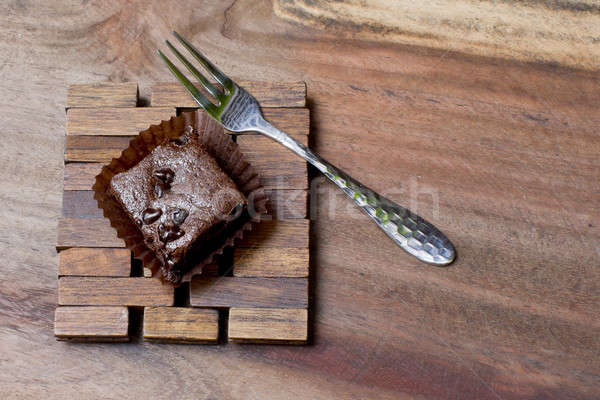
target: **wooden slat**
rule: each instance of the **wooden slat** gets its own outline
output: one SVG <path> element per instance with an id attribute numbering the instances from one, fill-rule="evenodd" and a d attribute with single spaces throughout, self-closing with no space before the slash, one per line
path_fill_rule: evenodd
<path id="1" fill-rule="evenodd" d="M 144 340 L 180 343 L 217 343 L 219 332 L 219 316 L 217 310 L 193 308 L 187 307 L 146 307 L 144 310 L 143 333 Z"/>
<path id="2" fill-rule="evenodd" d="M 207 278 L 199 276 L 193 278 L 190 287 L 190 297 L 191 305 L 195 307 L 207 307 L 211 308 L 224 307 L 256 307 L 261 308 L 265 307 L 282 308 L 306 308 L 308 304 L 308 280 L 304 278 L 251 278 L 229 277 Z"/>
<path id="3" fill-rule="evenodd" d="M 249 343 L 278 343 L 299 344 L 306 343 L 308 336 L 308 313 L 307 309 L 284 309 L 230 308 L 229 315 L 228 336 L 230 341 L 234 342 Z"/>
<path id="4" fill-rule="evenodd" d="M 141 131 L 146 129 L 152 124 L 157 124 L 164 120 L 168 120 L 176 114 L 176 109 L 167 107 L 165 108 L 152 107 L 132 108 L 102 107 L 104 108 L 72 108 L 67 111 L 67 122 L 66 129 L 67 135 L 86 135 L 123 136 L 136 135 Z"/>
<path id="5" fill-rule="evenodd" d="M 129 141 L 135 136 L 67 136 L 66 141 L 65 160 L 68 161 L 104 162 L 109 161 L 113 158 L 119 157 L 122 151 L 129 146 Z M 272 108 L 263 110 L 265 117 L 274 124 L 295 138 L 305 143 L 309 130 L 309 110 L 305 108 Z M 255 133 L 251 136 L 258 136 Z"/>
<path id="6" fill-rule="evenodd" d="M 66 136 L 65 151 L 65 161 L 103 162 L 107 162 L 115 158 L 120 157 L 122 151 L 128 147 L 130 141 L 135 136 Z"/>
<path id="7" fill-rule="evenodd" d="M 82 107 L 136 107 L 138 99 L 138 86 L 136 82 L 109 83 L 85 84 L 73 84 L 68 87 L 67 98 L 67 108 Z"/>
<path id="8" fill-rule="evenodd" d="M 266 190 L 269 200 L 267 206 L 268 214 L 276 219 L 284 219 L 305 218 L 307 215 L 307 202 L 308 192 L 305 190 Z M 63 192 L 62 215 L 63 218 L 104 218 L 102 210 L 98 208 L 96 200 L 93 198 L 94 192 L 90 190 L 68 190 Z"/>
<path id="9" fill-rule="evenodd" d="M 80 307 L 65 306 L 56 308 L 55 312 L 54 331 L 55 336 L 60 340 L 101 341 L 128 341 L 129 312 L 127 307 Z"/>
<path id="10" fill-rule="evenodd" d="M 92 187 L 95 182 L 95 178 L 100 172 L 103 166 L 101 163 L 71 163 L 65 164 L 64 173 L 64 181 L 63 190 L 92 190 Z"/>
<path id="11" fill-rule="evenodd" d="M 72 248 L 64 250 L 59 253 L 59 276 L 98 276 L 129 277 L 131 274 L 131 253 L 128 249 L 110 248 Z"/>
<path id="12" fill-rule="evenodd" d="M 263 113 L 264 117 L 270 122 L 297 140 L 304 142 L 310 131 L 310 112 L 308 108 L 264 108 Z"/>
<path id="13" fill-rule="evenodd" d="M 278 220 L 264 221 L 254 226 L 252 231 L 247 233 L 240 242 L 237 247 L 259 247 L 263 248 L 272 247 L 297 248 L 308 247 L 309 243 L 309 221 L 304 219 L 296 219 L 292 220 Z"/>
<path id="14" fill-rule="evenodd" d="M 261 177 L 261 181 L 265 189 L 308 189 L 308 182 L 307 165 L 305 161 L 299 158 L 292 158 L 292 154 L 286 154 L 287 150 L 274 142 L 257 148 L 252 148 L 244 139 L 240 146 L 246 157 Z M 64 190 L 91 190 L 96 176 L 100 173 L 103 163 L 67 163 L 64 169 Z M 249 140 L 271 140 L 263 137 L 254 137 Z"/>
<path id="15" fill-rule="evenodd" d="M 303 82 L 289 82 L 285 83 L 236 80 L 237 83 L 244 88 L 258 100 L 262 107 L 304 107 L 306 102 L 306 84 Z M 177 82 L 157 82 L 152 85 L 152 106 L 156 107 L 160 106 L 181 107 L 197 107 L 198 105 L 181 84 Z M 198 83 L 197 87 L 202 87 Z"/>
<path id="16" fill-rule="evenodd" d="M 99 208 L 97 202 L 94 198 L 94 192 L 91 190 L 63 190 L 62 213 L 62 218 L 104 218 L 102 209 Z"/>
<path id="17" fill-rule="evenodd" d="M 309 271 L 309 250 L 307 247 L 301 248 L 268 248 L 261 247 L 257 248 L 234 248 L 234 264 L 233 275 L 240 277 L 308 277 Z"/>
<path id="18" fill-rule="evenodd" d="M 73 247 L 125 247 L 124 241 L 117 237 L 116 230 L 110 226 L 108 219 L 65 218 L 61 218 L 58 223 L 57 242 L 57 249 L 63 249 Z"/>
<path id="19" fill-rule="evenodd" d="M 138 306 L 172 306 L 174 302 L 174 288 L 168 283 L 163 284 L 159 279 L 140 277 L 114 278 L 108 277 L 60 277 L 58 287 L 59 305 L 115 305 Z"/>
<path id="20" fill-rule="evenodd" d="M 308 214 L 307 206 L 308 204 L 308 190 L 278 190 L 266 190 L 267 195 L 269 200 L 267 206 L 268 215 L 272 216 L 275 219 L 289 219 L 306 218 Z"/>
<path id="21" fill-rule="evenodd" d="M 308 188 L 307 162 L 290 151 L 271 139 L 261 136 L 240 135 L 237 139 L 237 142 L 246 159 L 256 170 L 261 177 L 261 181 L 265 188 L 270 189 L 304 189 Z"/>
<path id="22" fill-rule="evenodd" d="M 72 247 L 125 247 L 124 241 L 118 238 L 114 229 L 110 225 L 107 219 L 67 218 L 61 218 L 58 223 L 57 248 L 62 249 Z M 267 220 L 255 225 L 252 231 L 247 233 L 245 237 L 239 242 L 239 247 L 308 247 L 309 224 L 308 220 L 302 219 L 292 220 Z"/>

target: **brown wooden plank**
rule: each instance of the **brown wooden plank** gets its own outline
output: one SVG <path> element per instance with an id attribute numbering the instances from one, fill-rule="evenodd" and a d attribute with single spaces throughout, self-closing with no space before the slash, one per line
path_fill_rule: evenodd
<path id="1" fill-rule="evenodd" d="M 143 332 L 143 336 L 145 340 L 175 343 L 217 343 L 219 332 L 219 316 L 217 310 L 193 308 L 187 307 L 144 307 Z"/>
<path id="2" fill-rule="evenodd" d="M 60 218 L 58 225 L 57 248 L 62 249 L 72 247 L 125 247 L 123 240 L 117 237 L 116 232 L 107 219 L 103 218 Z M 304 219 L 295 219 L 291 220 L 266 220 L 254 226 L 252 231 L 247 233 L 239 243 L 239 247 L 308 247 L 309 221 Z"/>
<path id="3" fill-rule="evenodd" d="M 299 158 L 291 159 L 291 155 L 283 152 L 288 151 L 275 143 L 258 148 L 253 148 L 244 140 L 240 146 L 244 152 L 246 158 L 252 165 L 260 176 L 265 189 L 308 189 L 308 182 L 307 165 L 305 161 Z M 100 172 L 104 164 L 100 163 L 67 163 L 64 170 L 64 190 L 91 190 L 97 176 Z M 267 138 L 253 137 L 249 140 L 268 140 Z"/>
<path id="4" fill-rule="evenodd" d="M 65 147 L 65 160 L 68 161 L 104 162 L 109 161 L 113 158 L 119 157 L 122 151 L 129 146 L 129 141 L 135 136 L 91 136 L 67 136 Z M 274 124 L 295 138 L 306 143 L 306 136 L 309 132 L 309 110 L 305 108 L 271 108 L 263 110 L 265 117 Z"/>
<path id="5" fill-rule="evenodd" d="M 267 206 L 268 214 L 276 219 L 285 219 L 306 218 L 307 214 L 307 202 L 308 192 L 305 190 L 266 190 L 269 200 Z M 102 210 L 98 208 L 96 200 L 93 198 L 94 192 L 90 190 L 68 190 L 63 192 L 62 213 L 62 218 L 104 218 Z"/>
<path id="6" fill-rule="evenodd" d="M 240 80 L 236 80 L 237 83 L 244 88 L 258 100 L 262 107 L 304 107 L 306 103 L 306 84 L 302 82 L 263 82 Z M 152 106 L 157 107 L 197 107 L 198 103 L 194 100 L 180 83 L 176 82 L 157 82 L 152 84 Z M 202 87 L 198 83 L 197 87 Z"/>
<path id="7" fill-rule="evenodd" d="M 193 278 L 190 287 L 190 302 L 193 307 L 252 307 L 261 308 L 265 307 L 282 308 L 306 308 L 308 304 L 308 280 L 304 278 L 256 278 L 222 277 L 214 278 L 197 276 Z"/>
<path id="8" fill-rule="evenodd" d="M 259 247 L 257 248 L 235 248 L 234 251 L 233 275 L 240 277 L 308 277 L 309 273 L 309 250 L 307 247 L 301 248 L 273 248 Z"/>
<path id="9" fill-rule="evenodd" d="M 98 276 L 129 277 L 131 274 L 131 253 L 128 249 L 112 248 L 71 248 L 59 252 L 59 263 L 58 272 L 59 276 Z"/>
<path id="10" fill-rule="evenodd" d="M 268 215 L 272 216 L 275 219 L 289 219 L 306 218 L 308 214 L 308 190 L 278 190 L 266 190 L 267 195 L 269 200 L 267 206 Z"/>
<path id="11" fill-rule="evenodd" d="M 94 198 L 94 192 L 91 190 L 63 190 L 62 213 L 62 218 L 104 218 L 102 209 L 99 208 L 97 202 Z"/>
<path id="12" fill-rule="evenodd" d="M 69 163 L 65 164 L 64 173 L 64 179 L 63 190 L 91 190 L 93 185 L 95 182 L 95 178 L 100 172 L 103 166 L 103 163 Z"/>
<path id="13" fill-rule="evenodd" d="M 124 82 L 120 83 L 104 82 L 106 83 L 84 84 L 77 84 L 69 85 L 67 93 L 67 108 L 82 107 L 136 107 L 138 99 L 138 86 L 136 82 Z"/>
<path id="14" fill-rule="evenodd" d="M 120 156 L 122 151 L 129 146 L 129 142 L 135 136 L 66 136 L 65 151 L 65 161 L 103 162 L 107 162 Z"/>
<path id="15" fill-rule="evenodd" d="M 109 277 L 68 277 L 59 277 L 58 292 L 58 304 L 63 305 L 115 305 L 138 306 L 172 306 L 174 302 L 174 288 L 169 284 L 163 284 L 159 279 L 140 277 L 117 278 Z"/>
<path id="16" fill-rule="evenodd" d="M 167 107 L 163 108 L 153 107 L 129 108 L 107 107 L 100 108 L 72 108 L 67 111 L 67 120 L 66 129 L 67 135 L 84 135 L 125 136 L 136 135 L 141 131 L 147 129 L 150 125 L 159 123 L 163 120 L 168 120 L 177 113 L 175 109 Z"/>
<path id="17" fill-rule="evenodd" d="M 64 218 L 60 218 L 58 223 L 57 242 L 56 248 L 63 249 L 71 247 L 125 247 L 124 241 L 118 238 L 115 229 L 111 227 L 108 219 Z"/>
<path id="18" fill-rule="evenodd" d="M 245 234 L 244 238 L 239 242 L 238 247 L 260 247 L 264 248 L 271 247 L 298 248 L 309 246 L 309 220 L 303 219 L 295 219 L 293 220 L 267 220 L 255 225 L 252 231 Z"/>
<path id="19" fill-rule="evenodd" d="M 310 110 L 307 108 L 265 108 L 263 111 L 264 118 L 294 138 L 305 143 L 306 138 L 304 138 L 310 134 Z"/>
<path id="20" fill-rule="evenodd" d="M 78 306 L 63 306 L 56 308 L 55 312 L 54 329 L 54 334 L 57 339 L 62 340 L 85 341 L 128 341 L 129 313 L 128 308 L 120 306 L 116 307 Z"/>
<path id="21" fill-rule="evenodd" d="M 241 135 L 237 137 L 237 142 L 246 159 L 256 170 L 259 174 L 264 187 L 268 189 L 304 189 L 308 188 L 307 162 L 296 155 L 273 140 L 266 137 L 253 135 Z"/>
<path id="22" fill-rule="evenodd" d="M 228 337 L 230 341 L 244 343 L 272 343 L 301 344 L 306 343 L 308 336 L 308 309 L 248 308 L 231 308 L 229 312 Z"/>

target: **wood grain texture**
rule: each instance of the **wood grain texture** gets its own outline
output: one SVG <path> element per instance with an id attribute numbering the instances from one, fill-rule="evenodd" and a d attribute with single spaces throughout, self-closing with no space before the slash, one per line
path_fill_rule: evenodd
<path id="1" fill-rule="evenodd" d="M 84 341 L 106 341 L 110 342 L 121 341 L 128 341 L 129 315 L 128 307 L 104 307 L 86 306 L 82 307 L 66 306 L 56 307 L 55 313 L 54 326 L 54 334 L 57 339 L 61 340 Z"/>
<path id="2" fill-rule="evenodd" d="M 239 80 L 235 79 L 236 83 L 245 89 L 259 101 L 262 107 L 304 107 L 306 98 L 306 84 L 303 82 L 263 82 Z M 157 107 L 198 107 L 198 103 L 193 99 L 187 91 L 180 83 L 170 82 L 157 82 L 152 84 L 152 106 Z M 201 84 L 196 84 L 198 88 L 202 88 Z"/>
<path id="3" fill-rule="evenodd" d="M 278 248 L 258 247 L 256 248 L 235 248 L 234 251 L 233 275 L 240 277 L 308 277 L 309 271 L 309 250 L 307 247 L 301 248 Z"/>
<path id="4" fill-rule="evenodd" d="M 308 191 L 304 190 L 267 190 L 266 192 L 269 200 L 267 204 L 268 215 L 273 218 L 278 219 L 287 219 L 306 218 L 307 214 Z M 62 217 L 67 218 L 104 218 L 101 208 L 99 210 L 96 200 L 93 198 L 94 192 L 90 190 L 69 190 L 63 192 L 62 211 Z"/>
<path id="5" fill-rule="evenodd" d="M 185 307 L 144 307 L 143 335 L 144 340 L 156 341 L 174 343 L 216 343 L 219 335 L 219 318 L 218 311 L 214 310 Z"/>
<path id="6" fill-rule="evenodd" d="M 94 198 L 94 191 L 90 190 L 66 190 L 63 192 L 62 211 L 62 217 L 67 218 L 98 218 L 96 219 L 104 218 L 102 209 L 99 208 L 97 202 Z"/>
<path id="7" fill-rule="evenodd" d="M 136 277 L 121 278 L 111 277 L 71 277 L 67 276 L 58 278 L 58 305 L 87 305 L 110 306 L 116 305 L 133 306 L 172 306 L 174 302 L 174 289 L 172 285 L 162 284 L 160 280 L 154 278 Z"/>
<path id="8" fill-rule="evenodd" d="M 167 120 L 176 115 L 176 109 L 167 107 L 143 107 L 131 108 L 109 107 L 100 107 L 98 108 L 72 108 L 67 111 L 67 119 L 66 130 L 67 136 L 82 135 L 129 136 L 136 135 L 153 124 L 158 124 L 163 120 Z"/>
<path id="9" fill-rule="evenodd" d="M 76 161 L 81 162 L 108 162 L 114 158 L 118 158 L 123 150 L 128 147 L 130 141 L 135 136 L 66 136 L 65 150 L 64 157 L 65 161 L 70 162 Z"/>
<path id="10" fill-rule="evenodd" d="M 308 280 L 304 278 L 255 278 L 221 277 L 216 278 L 197 276 L 192 279 L 190 286 L 190 302 L 193 307 L 207 307 L 211 308 L 234 307 L 248 307 L 261 308 L 265 307 L 292 308 L 306 308 L 308 304 Z"/>
<path id="11" fill-rule="evenodd" d="M 363 33 L 387 15 L 361 25 L 303 24 L 277 13 L 271 1 L 185 1 L 43 2 L 29 1 L 0 2 L 3 19 L 0 27 L 2 116 L 0 231 L 4 279 L 0 281 L 0 397 L 5 398 L 175 398 L 183 394 L 196 399 L 431 399 L 525 400 L 530 399 L 598 400 L 600 329 L 598 322 L 600 269 L 598 207 L 600 92 L 599 73 L 553 63 L 533 63 L 511 58 L 484 57 L 453 51 L 442 40 L 438 49 L 389 41 L 385 31 L 367 38 Z M 311 346 L 197 346 L 109 345 L 71 346 L 54 340 L 53 323 L 57 282 L 56 226 L 61 213 L 65 128 L 66 82 L 138 81 L 141 100 L 148 103 L 151 81 L 173 80 L 155 52 L 175 28 L 230 75 L 270 81 L 306 81 L 311 115 L 311 148 L 355 177 L 399 203 L 414 207 L 446 232 L 458 246 L 458 261 L 448 269 L 428 268 L 407 256 L 328 184 L 317 181 L 311 235 L 311 262 L 314 268 Z M 561 6 L 558 2 L 480 2 L 481 12 L 515 4 L 520 7 Z M 544 36 L 505 41 L 509 45 L 542 43 Z M 481 34 L 474 18 L 463 26 L 467 34 Z M 527 13 L 496 14 L 512 27 L 513 16 L 527 17 Z M 414 9 L 433 12 L 431 3 L 413 2 Z M 362 1 L 364 16 L 377 6 Z M 397 13 L 393 2 L 386 2 L 390 16 Z M 489 31 L 489 38 L 503 37 L 501 32 Z M 449 18 L 459 8 L 442 10 Z M 575 29 L 587 27 L 583 18 Z M 541 17 L 531 27 L 546 23 Z M 587 56 L 598 56 L 595 46 Z M 558 51 L 572 51 L 567 44 Z"/>
<path id="12" fill-rule="evenodd" d="M 271 139 L 266 137 L 253 135 L 241 135 L 237 137 L 237 142 L 246 159 L 255 169 L 261 178 L 261 182 L 266 189 L 304 189 L 308 188 L 307 164 L 305 160 L 300 158 L 296 155 Z M 307 143 L 306 136 L 301 142 Z M 273 168 L 274 164 L 278 168 Z"/>
<path id="13" fill-rule="evenodd" d="M 64 250 L 59 253 L 58 272 L 59 276 L 97 276 L 120 277 L 129 277 L 131 273 L 131 253 L 128 249 L 108 248 L 72 248 Z"/>
<path id="14" fill-rule="evenodd" d="M 306 162 L 299 158 L 280 145 L 267 138 L 252 135 L 239 137 L 238 141 L 241 150 L 246 158 L 260 175 L 265 189 L 308 189 L 307 167 Z M 64 180 L 64 190 L 91 190 L 96 178 L 104 164 L 87 162 L 82 163 L 74 162 L 65 165 Z M 274 164 L 278 165 L 278 169 L 270 168 Z"/>
<path id="15" fill-rule="evenodd" d="M 65 147 L 65 161 L 100 162 L 105 162 L 109 161 L 113 158 L 119 157 L 122 151 L 129 146 L 129 142 L 134 136 L 67 136 Z M 309 110 L 305 108 L 266 108 L 264 112 L 265 117 L 274 124 L 285 131 L 293 137 L 304 142 L 309 132 Z"/>
<path id="16" fill-rule="evenodd" d="M 600 62 L 600 55 L 596 43 L 600 33 L 600 7 L 596 0 L 575 0 L 555 1 L 541 0 L 510 2 L 481 2 L 473 0 L 445 0 L 437 2 L 435 7 L 425 7 L 409 0 L 391 1 L 371 0 L 361 1 L 345 0 L 332 2 L 320 0 L 275 0 L 274 5 L 275 13 L 281 17 L 294 22 L 326 29 L 346 37 L 440 48 L 487 56 L 511 58 L 527 61 L 558 63 L 581 68 L 596 69 Z"/>
<path id="17" fill-rule="evenodd" d="M 269 189 L 265 190 L 268 197 L 267 208 L 267 215 L 268 215 L 275 219 L 289 219 L 306 218 L 308 215 L 308 190 L 285 190 Z"/>
<path id="18" fill-rule="evenodd" d="M 64 176 L 63 187 L 65 191 L 70 190 L 92 190 L 92 187 L 95 182 L 95 178 L 100 172 L 104 164 L 100 163 L 70 163 L 64 165 Z"/>
<path id="19" fill-rule="evenodd" d="M 262 247 L 267 248 L 271 247 L 282 248 L 308 248 L 309 242 L 309 221 L 302 219 L 295 219 L 291 220 L 266 220 L 253 226 L 253 230 L 246 233 L 244 237 L 236 246 L 241 247 Z"/>
<path id="20" fill-rule="evenodd" d="M 110 226 L 108 219 L 103 219 L 97 218 L 93 219 L 85 218 L 60 218 L 58 222 L 56 244 L 56 248 L 60 250 L 71 247 L 112 247 L 125 248 L 125 242 L 121 239 L 117 237 L 116 230 Z"/>
<path id="21" fill-rule="evenodd" d="M 305 309 L 267 309 L 245 308 L 231 308 L 229 312 L 228 333 L 229 340 L 233 342 L 248 343 L 277 343 L 300 344 L 306 343 L 308 336 L 307 325 L 308 327 L 308 311 Z"/>
<path id="22" fill-rule="evenodd" d="M 136 82 L 124 82 L 120 83 L 108 82 L 107 83 L 85 84 L 75 84 L 68 87 L 66 104 L 67 108 L 86 107 L 136 107 L 138 99 L 138 86 Z"/>

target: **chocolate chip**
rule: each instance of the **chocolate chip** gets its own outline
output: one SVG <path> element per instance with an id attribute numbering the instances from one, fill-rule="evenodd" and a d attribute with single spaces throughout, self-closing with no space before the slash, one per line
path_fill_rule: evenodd
<path id="1" fill-rule="evenodd" d="M 172 216 L 172 220 L 174 224 L 178 226 L 182 224 L 185 220 L 189 214 L 185 209 L 179 209 L 173 212 Z"/>
<path id="2" fill-rule="evenodd" d="M 145 243 L 152 244 L 153 242 L 153 238 L 151 237 L 147 237 L 145 241 L 147 242 Z"/>
<path id="3" fill-rule="evenodd" d="M 142 219 L 145 224 L 151 224 L 158 220 L 162 214 L 162 211 L 159 209 L 152 208 L 148 208 L 143 212 Z"/>
<path id="4" fill-rule="evenodd" d="M 189 134 L 186 133 L 186 134 L 180 136 L 176 138 L 169 140 L 173 143 L 179 146 L 182 146 L 188 143 L 190 139 Z"/>
<path id="5" fill-rule="evenodd" d="M 177 239 L 183 236 L 185 232 L 177 227 L 173 227 L 167 231 L 167 241 L 172 241 Z"/>
<path id="6" fill-rule="evenodd" d="M 177 226 L 166 226 L 161 223 L 158 228 L 158 232 L 160 240 L 165 243 L 175 240 L 179 238 L 186 233 Z"/>
<path id="7" fill-rule="evenodd" d="M 166 229 L 164 224 L 162 222 L 158 227 L 158 231 L 159 237 L 161 241 L 165 242 L 166 234 Z"/>
<path id="8" fill-rule="evenodd" d="M 171 254 L 167 255 L 167 265 L 169 268 L 173 268 L 176 264 L 176 263 L 173 258 Z"/>
<path id="9" fill-rule="evenodd" d="M 163 194 L 163 190 L 161 185 L 157 183 L 154 187 L 155 193 L 158 198 L 161 198 Z"/>
<path id="10" fill-rule="evenodd" d="M 169 168 L 164 168 L 166 169 L 161 169 L 154 172 L 154 174 L 155 178 L 159 180 L 163 185 L 164 187 L 168 189 L 173 181 L 174 177 L 174 172 Z"/>

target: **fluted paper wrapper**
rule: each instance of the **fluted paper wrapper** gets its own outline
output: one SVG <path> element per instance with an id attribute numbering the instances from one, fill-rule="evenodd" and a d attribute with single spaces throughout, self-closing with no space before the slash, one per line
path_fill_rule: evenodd
<path id="1" fill-rule="evenodd" d="M 200 110 L 192 112 L 187 112 L 156 125 L 152 125 L 130 141 L 129 147 L 122 152 L 120 158 L 113 158 L 111 162 L 103 167 L 93 186 L 94 196 L 105 217 L 109 219 L 111 226 L 116 229 L 118 237 L 124 240 L 126 247 L 132 251 L 135 258 L 140 259 L 145 267 L 151 270 L 154 276 L 160 275 L 161 262 L 145 244 L 141 233 L 116 200 L 108 194 L 109 185 L 112 177 L 133 167 L 166 139 L 176 138 L 193 129 L 198 132 L 200 142 L 217 161 L 221 167 L 232 179 L 248 200 L 248 210 L 250 218 L 243 226 L 230 234 L 224 241 L 221 246 L 208 255 L 204 260 L 190 268 L 183 276 L 181 282 L 189 282 L 192 276 L 200 274 L 204 266 L 216 262 L 215 257 L 222 254 L 226 247 L 232 246 L 243 237 L 245 231 L 251 231 L 254 223 L 260 222 L 262 216 L 266 214 L 266 196 L 257 173 L 245 159 L 238 146 L 219 124 Z"/>

